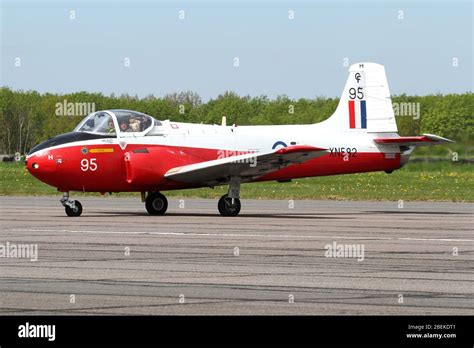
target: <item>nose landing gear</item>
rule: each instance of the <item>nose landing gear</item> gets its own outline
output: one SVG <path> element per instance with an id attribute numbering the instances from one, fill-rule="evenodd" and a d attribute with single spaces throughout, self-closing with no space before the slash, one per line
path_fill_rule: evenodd
<path id="1" fill-rule="evenodd" d="M 62 199 L 60 201 L 61 203 L 65 208 L 66 215 L 70 217 L 77 217 L 81 215 L 82 213 L 82 206 L 80 202 L 76 200 L 71 200 L 69 197 L 69 192 L 64 192 L 63 195 Z"/>

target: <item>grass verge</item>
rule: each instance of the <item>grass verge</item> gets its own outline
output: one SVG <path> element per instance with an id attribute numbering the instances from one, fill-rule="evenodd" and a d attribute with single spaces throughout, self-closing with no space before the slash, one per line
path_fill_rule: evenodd
<path id="1" fill-rule="evenodd" d="M 458 164 L 447 161 L 436 163 L 409 163 L 403 168 L 389 175 L 382 172 L 367 173 L 298 179 L 288 183 L 269 182 L 244 184 L 241 191 L 242 199 L 318 199 L 341 200 L 385 200 L 474 202 L 474 177 L 473 164 Z M 23 164 L 11 163 L 0 163 L 0 195 L 59 195 L 56 189 L 37 180 L 26 171 Z M 206 188 L 165 192 L 168 197 L 218 198 L 227 191 L 226 185 L 212 189 Z M 135 193 L 121 193 L 116 196 L 139 196 Z M 99 196 L 100 194 L 91 193 L 86 195 Z"/>

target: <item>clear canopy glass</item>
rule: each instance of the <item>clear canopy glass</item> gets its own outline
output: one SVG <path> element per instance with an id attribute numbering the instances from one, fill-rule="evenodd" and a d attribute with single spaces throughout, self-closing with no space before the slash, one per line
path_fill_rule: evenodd
<path id="1" fill-rule="evenodd" d="M 153 118 L 148 115 L 133 111 L 123 110 L 114 110 L 113 112 L 116 116 L 120 132 L 143 132 L 149 129 L 153 124 Z"/>
<path id="2" fill-rule="evenodd" d="M 115 127 L 112 116 L 106 112 L 95 112 L 86 117 L 76 128 L 75 131 L 81 132 L 85 132 L 103 134 L 116 134 Z"/>
<path id="3" fill-rule="evenodd" d="M 140 133 L 143 134 L 151 129 L 157 124 L 161 124 L 160 122 L 155 120 L 150 116 L 139 112 L 128 110 L 111 110 L 107 111 L 101 111 L 90 114 L 78 125 L 74 131 L 94 133 L 104 135 L 115 135 L 118 133 L 123 135 Z"/>

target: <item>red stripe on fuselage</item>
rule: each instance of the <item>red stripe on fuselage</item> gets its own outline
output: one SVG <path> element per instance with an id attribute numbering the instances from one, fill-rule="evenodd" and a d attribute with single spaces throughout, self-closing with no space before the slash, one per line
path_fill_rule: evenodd
<path id="1" fill-rule="evenodd" d="M 256 181 L 286 180 L 294 178 L 298 178 L 320 176 L 325 176 L 343 174 L 348 174 L 379 171 L 390 171 L 400 168 L 400 154 L 397 153 L 393 158 L 385 158 L 385 153 L 372 152 L 367 152 L 363 153 L 357 153 L 356 157 L 350 157 L 348 161 L 344 161 L 344 156 L 335 156 L 326 155 L 298 164 L 291 165 L 272 173 L 265 175 Z"/>
<path id="2" fill-rule="evenodd" d="M 156 145 L 130 144 L 123 150 L 116 144 L 93 145 L 93 148 L 114 148 L 113 153 L 81 153 L 85 145 L 63 147 L 58 149 L 44 150 L 41 156 L 34 155 L 28 158 L 27 169 L 40 180 L 63 191 L 112 192 L 128 192 L 151 191 L 183 189 L 202 186 L 176 182 L 164 178 L 164 174 L 171 168 L 218 159 L 224 150 Z M 294 164 L 262 177 L 257 181 L 276 180 L 284 180 L 294 178 L 398 169 L 400 165 L 400 155 L 398 154 L 392 159 L 386 159 L 383 153 L 357 153 L 356 157 L 351 157 L 345 162 L 343 156 L 331 156 L 327 155 L 299 164 Z M 82 170 L 86 167 L 81 165 L 81 161 L 87 162 L 88 170 Z M 31 167 L 35 163 L 40 165 L 38 169 Z M 55 161 L 60 157 L 62 161 Z"/>

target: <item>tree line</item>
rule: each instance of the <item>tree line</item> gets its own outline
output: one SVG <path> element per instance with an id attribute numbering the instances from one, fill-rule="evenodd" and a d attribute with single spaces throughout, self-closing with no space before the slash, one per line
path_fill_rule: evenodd
<path id="1" fill-rule="evenodd" d="M 140 111 L 161 120 L 168 119 L 179 122 L 206 123 L 221 123 L 222 116 L 227 116 L 227 124 L 249 125 L 278 124 L 307 124 L 321 122 L 332 114 L 338 105 L 339 98 L 316 97 L 312 99 L 291 99 L 284 95 L 271 99 L 265 96 L 252 97 L 248 96 L 240 96 L 232 92 L 226 92 L 204 103 L 197 93 L 191 92 L 172 93 L 161 98 L 152 95 L 142 98 L 127 95 L 107 96 L 100 93 L 81 92 L 66 94 L 39 93 L 35 91 L 12 90 L 3 86 L 0 90 L 0 153 L 11 154 L 18 152 L 25 154 L 35 145 L 58 134 L 71 131 L 89 111 L 109 109 L 128 109 Z M 474 144 L 474 93 L 416 96 L 399 95 L 392 98 L 400 135 L 428 133 L 444 136 L 464 144 Z"/>

